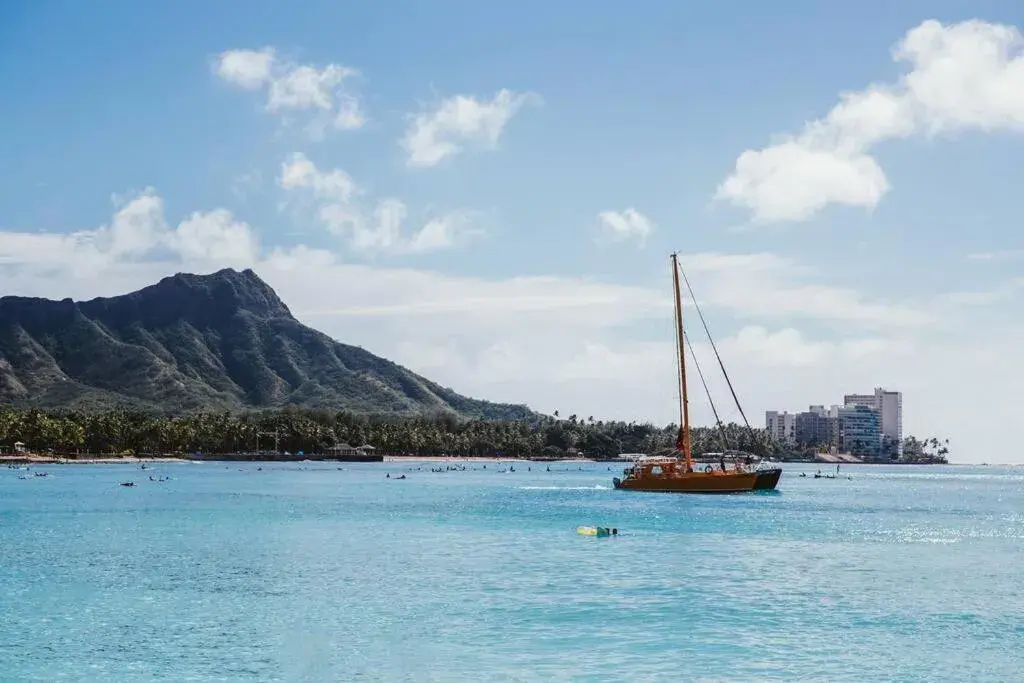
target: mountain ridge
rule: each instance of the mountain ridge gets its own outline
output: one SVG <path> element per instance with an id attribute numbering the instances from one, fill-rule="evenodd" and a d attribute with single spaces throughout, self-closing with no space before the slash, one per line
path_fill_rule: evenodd
<path id="1" fill-rule="evenodd" d="M 366 413 L 413 414 L 438 411 L 489 419 L 524 419 L 536 415 L 525 406 L 497 403 L 466 397 L 360 347 L 345 344 L 299 322 L 272 288 L 252 270 L 225 269 L 206 275 L 178 273 L 139 290 L 122 295 L 81 301 L 9 296 L 0 298 L 0 403 L 46 408 L 101 409 L 119 405 L 173 412 L 207 409 L 243 410 L 294 406 Z"/>

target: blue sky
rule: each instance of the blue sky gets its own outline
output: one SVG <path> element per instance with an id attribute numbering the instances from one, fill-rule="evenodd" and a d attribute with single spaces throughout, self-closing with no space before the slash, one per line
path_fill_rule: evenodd
<path id="1" fill-rule="evenodd" d="M 0 8 L 0 127 L 0 273 L 6 293 L 79 298 L 120 293 L 177 271 L 252 265 L 308 324 L 402 362 L 465 393 L 597 416 L 668 420 L 673 416 L 666 254 L 679 249 L 747 398 L 747 413 L 841 401 L 842 393 L 882 385 L 904 391 L 908 432 L 951 437 L 956 457 L 991 461 L 1024 403 L 1024 363 L 1018 361 L 1023 255 L 1015 175 L 1024 121 L 1024 69 L 1019 59 L 1024 9 L 1018 2 L 866 2 L 857 6 L 805 1 L 778 3 L 515 3 L 426 2 L 380 3 L 132 3 L 20 2 Z M 406 139 L 417 118 L 462 148 L 432 164 L 411 165 Z M 354 69 L 319 91 L 294 89 L 275 105 L 273 91 L 305 67 L 307 75 Z M 626 226 L 628 208 L 649 232 L 614 233 L 599 216 L 610 211 Z M 875 98 L 833 115 L 842 93 L 876 93 Z M 355 103 L 360 121 L 331 125 L 343 103 Z M 250 70 L 268 47 L 274 52 L 265 74 Z M 465 106 L 446 120 L 437 115 L 458 96 Z M 969 407 L 952 405 L 949 387 L 957 386 Z M 893 53 L 906 38 L 911 56 L 898 62 Z"/>

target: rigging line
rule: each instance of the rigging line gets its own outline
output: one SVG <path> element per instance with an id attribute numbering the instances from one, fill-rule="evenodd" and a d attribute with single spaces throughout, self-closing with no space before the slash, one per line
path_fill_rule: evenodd
<path id="1" fill-rule="evenodd" d="M 717 348 L 706 322 L 681 263 L 677 259 L 676 264 L 682 276 L 706 334 L 711 345 L 735 403 L 754 443 L 760 443 L 763 448 L 767 448 L 767 432 L 762 432 L 753 428 L 746 417 Z"/>
<path id="2" fill-rule="evenodd" d="M 747 428 L 753 431 L 751 426 L 746 417 L 720 355 L 716 345 L 711 335 L 703 315 L 695 297 L 691 286 L 680 263 L 677 260 L 677 265 L 689 292 L 691 301 L 692 301 L 700 319 L 704 330 L 712 347 L 719 365 L 722 371 L 735 403 Z"/>
<path id="3" fill-rule="evenodd" d="M 693 363 L 697 370 L 700 379 L 710 404 L 719 431 L 719 435 L 722 443 L 723 453 L 728 450 L 728 443 L 723 425 L 708 386 L 693 348 L 688 334 L 684 333 L 684 338 L 689 349 Z"/>

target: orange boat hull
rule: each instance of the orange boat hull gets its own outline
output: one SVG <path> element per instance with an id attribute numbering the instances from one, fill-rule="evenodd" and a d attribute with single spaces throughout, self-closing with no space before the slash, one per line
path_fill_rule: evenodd
<path id="1" fill-rule="evenodd" d="M 616 489 L 620 489 L 653 492 L 696 493 L 735 493 L 753 491 L 758 480 L 756 472 L 706 472 L 697 471 L 679 473 L 673 472 L 662 475 L 631 476 L 621 480 L 617 478 L 613 480 Z"/>

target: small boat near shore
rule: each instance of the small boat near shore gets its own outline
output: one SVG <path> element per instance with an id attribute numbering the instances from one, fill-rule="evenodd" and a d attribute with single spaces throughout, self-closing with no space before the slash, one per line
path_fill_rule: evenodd
<path id="1" fill-rule="evenodd" d="M 696 467 L 692 455 L 687 384 L 687 368 L 685 348 L 689 343 L 684 331 L 682 315 L 682 300 L 680 284 L 680 267 L 677 254 L 673 253 L 671 257 L 674 300 L 680 408 L 680 426 L 674 454 L 670 456 L 642 456 L 635 459 L 632 467 L 625 469 L 623 478 L 612 478 L 615 489 L 651 492 L 682 493 L 735 493 L 775 489 L 781 477 L 782 468 L 774 467 L 749 469 L 752 459 L 735 458 L 732 469 L 727 468 L 723 454 L 718 467 L 709 463 L 702 468 Z M 699 366 L 693 357 L 694 365 L 699 373 L 720 430 L 722 424 Z M 707 334 L 741 415 L 742 410 L 713 341 Z M 697 304 L 693 302 L 703 324 L 703 317 Z"/>

